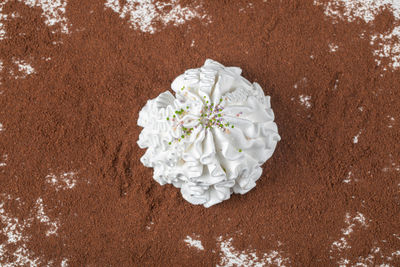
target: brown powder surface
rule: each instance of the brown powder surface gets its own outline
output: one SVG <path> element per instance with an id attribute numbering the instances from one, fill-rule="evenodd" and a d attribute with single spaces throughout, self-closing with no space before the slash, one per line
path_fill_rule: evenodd
<path id="1" fill-rule="evenodd" d="M 390 59 L 383 57 L 378 65 L 374 53 L 380 44 L 372 43 L 369 36 L 389 33 L 400 24 L 388 7 L 380 9 L 372 23 L 357 17 L 351 22 L 341 18 L 334 21 L 324 13 L 325 4 L 299 0 L 179 2 L 182 7 L 195 8 L 201 15 L 178 25 L 154 19 L 154 34 L 142 31 L 98 0 L 68 0 L 65 9 L 66 21 L 49 26 L 40 6 L 27 5 L 22 1 L 7 0 L 1 4 L 5 37 L 0 40 L 1 80 L 0 93 L 0 265 L 84 266 L 229 266 L 228 245 L 237 260 L 242 253 L 242 265 L 329 266 L 364 264 L 370 266 L 384 264 L 400 266 L 400 77 L 398 69 L 389 67 Z M 281 138 L 274 155 L 264 166 L 264 171 L 254 190 L 244 195 L 232 195 L 231 199 L 208 209 L 185 202 L 176 188 L 157 184 L 152 177 L 152 170 L 144 167 L 138 160 L 144 152 L 136 144 L 141 128 L 137 126 L 138 112 L 147 100 L 170 88 L 171 81 L 186 69 L 201 66 L 206 58 L 212 58 L 225 65 L 242 67 L 244 77 L 259 83 L 271 100 Z M 184 241 L 188 236 L 202 242 L 203 250 L 190 246 Z M 18 67 L 22 60 L 33 68 L 33 74 Z M 132 1 L 120 1 L 120 7 Z M 61 28 L 67 24 L 68 32 Z M 330 49 L 332 42 L 337 49 Z"/>

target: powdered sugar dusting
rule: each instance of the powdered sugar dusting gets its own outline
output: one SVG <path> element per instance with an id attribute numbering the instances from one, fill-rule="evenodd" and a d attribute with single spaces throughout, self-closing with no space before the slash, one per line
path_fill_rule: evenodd
<path id="1" fill-rule="evenodd" d="M 232 238 L 224 240 L 221 235 L 217 240 L 219 242 L 222 256 L 218 265 L 216 266 L 224 267 L 239 266 L 237 267 L 255 266 L 259 267 L 264 266 L 268 266 L 272 265 L 277 266 L 289 266 L 290 262 L 289 258 L 283 257 L 280 252 L 276 250 L 272 250 L 267 253 L 263 253 L 262 259 L 258 257 L 255 251 L 237 251 L 232 245 Z"/>
<path id="2" fill-rule="evenodd" d="M 400 26 L 396 26 L 391 32 L 387 34 L 383 34 L 375 35 L 371 36 L 371 44 L 377 44 L 377 49 L 375 49 L 374 54 L 376 57 L 375 61 L 377 62 L 377 65 L 381 65 L 382 59 L 389 58 L 390 60 L 388 64 L 392 69 L 396 69 L 400 68 Z"/>
<path id="3" fill-rule="evenodd" d="M 340 257 L 338 260 L 338 264 L 341 265 L 345 265 L 349 263 L 349 260 L 342 257 L 341 258 L 341 253 L 346 250 L 350 249 L 351 247 L 348 242 L 349 237 L 356 227 L 367 228 L 368 226 L 367 220 L 363 214 L 359 212 L 358 212 L 353 216 L 352 217 L 350 213 L 346 213 L 345 218 L 345 223 L 347 226 L 341 230 L 342 234 L 339 240 L 335 241 L 332 243 L 330 253 L 337 252 L 338 257 Z M 331 256 L 331 259 L 333 259 L 333 256 Z"/>
<path id="4" fill-rule="evenodd" d="M 396 0 L 336 0 L 325 3 L 318 1 L 314 1 L 314 5 L 323 5 L 324 9 L 325 15 L 333 19 L 333 23 L 337 23 L 340 20 L 345 20 L 349 22 L 353 22 L 357 19 L 361 19 L 366 23 L 373 23 L 377 15 L 385 9 L 390 10 L 396 20 L 400 20 L 400 1 Z M 397 69 L 400 68 L 400 26 L 396 26 L 391 32 L 378 34 L 370 36 L 371 44 L 377 47 L 374 52 L 376 58 L 375 60 L 378 66 L 382 64 L 382 59 L 389 59 L 388 66 L 393 69 Z M 387 70 L 386 65 L 383 70 Z"/>
<path id="5" fill-rule="evenodd" d="M 30 237 L 25 234 L 26 229 L 30 228 L 35 219 L 41 223 L 49 227 L 49 228 L 45 235 L 51 235 L 56 233 L 58 227 L 57 222 L 53 221 L 45 214 L 43 200 L 39 197 L 30 213 L 30 216 L 23 220 L 17 218 L 6 212 L 4 206 L 6 202 L 0 202 L 0 219 L 1 225 L 0 232 L 4 233 L 5 238 L 0 245 L 0 261 L 2 262 L 2 266 L 8 267 L 15 266 L 36 266 L 44 264 L 34 253 L 27 248 L 26 243 Z M 14 201 L 18 204 L 22 204 L 19 198 L 14 199 L 9 195 L 1 194 L 1 199 L 5 201 Z M 5 250 L 13 255 L 12 261 L 4 255 Z"/>
<path id="6" fill-rule="evenodd" d="M 357 144 L 359 140 L 359 138 L 362 132 L 362 130 L 358 130 L 360 131 L 353 137 L 352 142 L 355 144 Z"/>
<path id="7" fill-rule="evenodd" d="M 400 2 L 396 0 L 336 0 L 323 4 L 325 9 L 325 15 L 331 17 L 335 19 L 335 21 L 339 20 L 346 20 L 352 22 L 358 18 L 363 20 L 368 23 L 374 20 L 377 14 L 379 14 L 382 9 L 387 8 L 391 8 L 395 17 L 400 18 Z M 321 5 L 322 3 L 318 1 L 314 1 L 314 4 Z"/>
<path id="8" fill-rule="evenodd" d="M 75 186 L 77 181 L 73 178 L 76 174 L 76 172 L 66 172 L 58 176 L 52 173 L 51 173 L 44 178 L 46 178 L 46 182 L 52 185 L 56 190 L 57 191 L 62 190 L 71 189 Z"/>
<path id="9" fill-rule="evenodd" d="M 185 240 L 184 238 L 184 242 L 188 244 L 189 247 L 193 247 L 198 249 L 199 250 L 204 250 L 204 248 L 202 244 L 201 240 L 199 240 L 195 239 L 190 236 L 187 236 Z M 195 236 L 195 238 L 200 238 L 197 236 Z"/>
<path id="10" fill-rule="evenodd" d="M 342 181 L 345 183 L 350 183 L 352 181 L 353 175 L 352 171 L 349 171 L 347 175 L 346 174 L 346 178 Z"/>
<path id="11" fill-rule="evenodd" d="M 18 68 L 18 73 L 14 73 L 11 69 L 10 72 L 10 74 L 16 79 L 25 78 L 29 75 L 30 75 L 36 72 L 35 71 L 33 67 L 29 63 L 24 60 L 20 59 L 21 60 L 15 60 L 14 58 L 14 64 L 16 64 Z"/>
<path id="12" fill-rule="evenodd" d="M 5 39 L 6 35 L 5 27 L 3 21 L 7 19 L 7 15 L 6 15 L 2 13 L 4 5 L 6 4 L 7 0 L 0 3 L 0 40 L 1 40 Z"/>
<path id="13" fill-rule="evenodd" d="M 67 267 L 68 265 L 68 259 L 64 258 L 61 262 L 61 267 Z"/>
<path id="14" fill-rule="evenodd" d="M 39 221 L 47 226 L 48 226 L 48 230 L 46 232 L 46 236 L 56 234 L 58 227 L 58 223 L 57 221 L 53 221 L 48 217 L 44 211 L 43 199 L 42 198 L 38 198 L 36 202 L 36 203 L 35 207 L 37 211 L 36 213 L 36 217 Z"/>
<path id="15" fill-rule="evenodd" d="M 388 114 L 387 118 L 389 119 L 388 127 L 387 125 L 388 128 L 393 128 L 393 127 L 395 123 L 395 118 L 393 116 L 389 116 Z"/>
<path id="16" fill-rule="evenodd" d="M 400 172 L 400 161 L 395 159 L 394 158 L 392 153 L 389 153 L 388 161 L 386 166 L 382 169 L 383 172 L 387 172 L 392 171 Z"/>
<path id="17" fill-rule="evenodd" d="M 332 53 L 336 52 L 338 50 L 339 46 L 333 43 L 329 43 L 331 44 L 328 44 L 329 48 L 329 51 Z"/>
<path id="18" fill-rule="evenodd" d="M 66 0 L 18 0 L 31 7 L 36 7 L 34 6 L 40 7 L 43 11 L 42 16 L 46 17 L 45 18 L 45 23 L 49 26 L 53 26 L 59 24 L 61 28 L 61 32 L 67 34 L 69 33 L 69 29 L 70 25 L 66 17 L 65 17 L 67 2 Z"/>
<path id="19" fill-rule="evenodd" d="M 311 101 L 310 103 L 311 97 L 312 96 L 304 95 L 300 95 L 299 98 L 300 104 L 301 104 L 307 108 L 310 108 L 311 106 Z"/>
<path id="20" fill-rule="evenodd" d="M 121 18 L 127 18 L 134 29 L 154 34 L 157 30 L 154 25 L 156 22 L 160 22 L 164 25 L 172 24 L 176 26 L 184 23 L 195 18 L 202 19 L 207 19 L 206 15 L 201 13 L 201 6 L 199 5 L 194 8 L 181 6 L 178 2 L 178 0 L 173 0 L 169 3 L 164 3 L 156 2 L 153 0 L 127 0 L 125 5 L 121 6 L 119 0 L 107 0 L 105 4 L 106 7 L 111 9 L 115 12 L 118 13 Z"/>
<path id="21" fill-rule="evenodd" d="M 2 73 L 4 67 L 3 62 L 0 58 L 0 74 Z M 1 86 L 2 84 L 3 75 L 0 75 L 0 84 Z M 1 18 L 0 20 L 0 33 L 1 31 Z M 4 91 L 0 90 L 0 95 L 4 93 L 2 92 Z M 1 10 L 0 11 L 0 18 L 1 16 Z M 1 33 L 0 35 L 0 41 L 1 39 Z M 1 8 L 1 5 L 0 7 Z"/>
<path id="22" fill-rule="evenodd" d="M 0 162 L 0 167 L 2 167 L 6 166 L 6 163 L 8 156 L 9 155 L 5 154 L 1 157 Z"/>

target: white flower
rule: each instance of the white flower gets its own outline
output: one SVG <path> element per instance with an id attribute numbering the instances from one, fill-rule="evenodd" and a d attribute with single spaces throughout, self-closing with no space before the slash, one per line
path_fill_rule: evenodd
<path id="1" fill-rule="evenodd" d="M 241 69 L 236 67 L 225 67 L 219 63 L 208 59 L 202 67 L 197 69 L 190 69 L 176 78 L 171 87 L 175 93 L 175 97 L 168 91 L 161 94 L 156 98 L 148 101 L 139 114 L 138 125 L 143 128 L 138 141 L 139 148 L 148 148 L 140 161 L 146 166 L 154 168 L 154 179 L 162 185 L 171 183 L 176 187 L 181 189 L 182 197 L 193 204 L 203 204 L 206 208 L 228 199 L 233 192 L 242 194 L 246 193 L 254 187 L 262 172 L 261 165 L 272 156 L 277 143 L 280 139 L 274 119 L 274 114 L 270 106 L 270 97 L 265 95 L 259 84 L 250 82 L 241 76 Z"/>

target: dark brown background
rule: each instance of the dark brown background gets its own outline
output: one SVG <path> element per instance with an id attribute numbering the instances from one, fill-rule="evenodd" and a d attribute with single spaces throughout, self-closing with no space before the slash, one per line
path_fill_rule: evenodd
<path id="1" fill-rule="evenodd" d="M 3 21 L 8 37 L 0 41 L 0 58 L 4 64 L 1 74 L 0 119 L 4 129 L 0 134 L 0 154 L 7 155 L 6 166 L 0 167 L 0 183 L 2 208 L 0 225 L 4 254 L 0 256 L 3 263 L 17 261 L 13 254 L 23 246 L 40 265 L 59 265 L 64 258 L 70 266 L 130 266 L 211 266 L 222 262 L 218 237 L 225 241 L 232 237 L 232 244 L 237 251 L 256 251 L 259 258 L 273 250 L 279 251 L 280 257 L 287 258 L 286 265 L 301 266 L 336 266 L 346 258 L 350 264 L 358 263 L 399 265 L 400 235 L 399 217 L 400 115 L 399 71 L 389 69 L 384 71 L 387 59 L 377 66 L 369 38 L 361 37 L 379 33 L 386 33 L 399 24 L 387 8 L 377 15 L 374 22 L 338 20 L 335 24 L 324 13 L 324 5 L 313 5 L 313 1 L 285 0 L 254 1 L 250 8 L 245 1 L 203 1 L 201 9 L 210 21 L 194 19 L 180 26 L 156 25 L 156 34 L 144 33 L 131 28 L 128 21 L 104 6 L 104 1 L 69 0 L 65 14 L 70 24 L 70 34 L 61 34 L 58 23 L 52 27 L 45 26 L 41 8 L 31 8 L 16 1 L 8 1 L 3 8 L 3 14 L 20 13 L 19 17 Z M 201 66 L 206 58 L 212 58 L 226 65 L 241 67 L 245 77 L 260 84 L 271 98 L 281 138 L 274 155 L 264 166 L 264 172 L 255 189 L 243 196 L 233 195 L 231 199 L 208 209 L 185 202 L 176 188 L 158 185 L 152 178 L 152 170 L 141 165 L 139 159 L 143 153 L 136 144 L 140 130 L 136 123 L 138 112 L 147 100 L 170 88 L 171 81 L 186 69 Z M 57 190 L 45 181 L 50 172 L 57 175 L 70 171 L 76 172 L 76 186 L 69 190 Z M 58 223 L 57 234 L 46 236 L 49 227 L 31 214 L 39 197 L 43 200 L 45 214 Z M 21 232 L 26 238 L 12 244 L 7 241 L 6 217 L 18 218 Z M 15 79 L 11 72 L 18 73 L 14 59 L 26 59 L 36 71 L 24 79 Z M 205 250 L 190 248 L 183 240 L 188 236 L 199 236 Z M 344 236 L 350 248 L 340 250 L 332 244 Z M 300 100 L 300 95 L 311 96 L 309 109 Z M 339 46 L 337 52 L 329 52 L 331 42 Z M 182 7 L 195 5 L 190 1 L 181 1 Z M 352 233 L 347 236 L 342 232 L 351 225 Z M 356 219 L 360 213 L 365 219 L 365 224 Z M 352 139 L 361 130 L 357 144 Z M 351 171 L 350 183 L 343 182 Z"/>

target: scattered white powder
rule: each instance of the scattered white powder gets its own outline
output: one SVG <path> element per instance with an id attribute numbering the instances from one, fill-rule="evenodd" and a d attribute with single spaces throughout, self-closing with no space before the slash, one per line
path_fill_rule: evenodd
<path id="1" fill-rule="evenodd" d="M 143 32 L 154 33 L 158 30 L 155 27 L 155 22 L 160 22 L 165 25 L 167 25 L 171 23 L 176 26 L 184 23 L 195 18 L 204 19 L 208 17 L 200 13 L 200 5 L 194 8 L 184 7 L 178 4 L 178 0 L 173 0 L 169 3 L 165 3 L 155 2 L 155 0 L 127 0 L 125 5 L 121 7 L 119 1 L 120 0 L 107 0 L 105 4 L 106 7 L 111 9 L 115 12 L 118 13 L 121 18 L 128 18 L 131 25 L 134 29 L 140 30 Z"/>
<path id="2" fill-rule="evenodd" d="M 58 176 L 52 173 L 51 173 L 45 177 L 47 183 L 48 183 L 55 187 L 56 191 L 62 190 L 71 189 L 75 186 L 77 181 L 73 178 L 76 174 L 76 172 L 66 172 Z"/>
<path id="3" fill-rule="evenodd" d="M 34 73 L 35 71 L 33 67 L 30 64 L 23 60 L 17 60 L 13 62 L 18 65 L 18 70 L 24 74 L 25 75 L 29 75 Z"/>
<path id="4" fill-rule="evenodd" d="M 359 212 L 357 212 L 353 217 L 349 214 L 351 213 L 346 213 L 345 218 L 345 224 L 347 225 L 346 228 L 341 229 L 342 235 L 339 239 L 340 240 L 335 241 L 332 243 L 330 252 L 331 254 L 330 258 L 334 260 L 333 253 L 335 251 L 337 256 L 340 257 L 337 262 L 340 266 L 347 266 L 350 262 L 348 259 L 341 257 L 341 253 L 346 250 L 351 249 L 351 247 L 348 243 L 348 239 L 356 226 L 364 228 L 367 228 L 368 226 L 367 220 L 363 214 Z"/>
<path id="5" fill-rule="evenodd" d="M 302 79 L 296 82 L 293 86 L 293 88 L 297 89 L 302 87 L 306 87 L 307 85 L 308 79 L 305 77 L 302 78 Z"/>
<path id="6" fill-rule="evenodd" d="M 304 95 L 300 95 L 299 98 L 300 104 L 304 105 L 306 108 L 310 108 L 311 107 L 311 103 L 310 100 L 311 100 L 311 96 Z"/>
<path id="7" fill-rule="evenodd" d="M 396 0 L 336 0 L 325 3 L 315 0 L 314 3 L 316 5 L 324 5 L 325 11 L 324 9 L 325 15 L 333 18 L 335 23 L 338 19 L 343 20 L 347 20 L 348 22 L 352 22 L 358 18 L 363 19 L 367 23 L 373 21 L 378 14 L 385 8 L 389 8 L 393 10 L 393 13 L 396 18 L 400 18 L 400 1 Z"/>
<path id="8" fill-rule="evenodd" d="M 252 9 L 254 8 L 254 4 L 252 3 L 246 3 L 248 4 L 244 7 L 239 8 L 239 12 L 246 12 L 247 9 Z"/>
<path id="9" fill-rule="evenodd" d="M 7 0 L 0 2 L 0 40 L 2 40 L 6 38 L 6 33 L 4 23 L 2 21 L 6 20 L 8 16 L 2 13 L 4 5 L 6 4 L 8 0 Z"/>
<path id="10" fill-rule="evenodd" d="M 389 120 L 388 128 L 392 128 L 394 125 L 395 118 L 391 116 L 387 116 L 387 117 Z"/>
<path id="11" fill-rule="evenodd" d="M 391 264 L 392 261 L 399 256 L 400 256 L 400 251 L 395 251 L 391 253 L 389 252 L 381 251 L 383 250 L 379 247 L 375 245 L 369 251 L 368 255 L 364 256 L 360 256 L 356 259 L 357 263 L 351 266 L 363 266 L 368 267 L 370 266 L 391 267 L 396 265 Z M 381 265 L 376 265 L 376 260 L 379 259 L 383 262 Z M 380 242 L 385 243 L 385 239 Z"/>
<path id="12" fill-rule="evenodd" d="M 352 142 L 355 144 L 357 144 L 359 140 L 359 138 L 362 132 L 362 130 L 361 130 L 353 137 Z"/>
<path id="13" fill-rule="evenodd" d="M 145 229 L 146 227 L 146 230 L 150 230 L 152 226 L 153 224 L 154 226 L 154 222 L 150 221 L 150 224 L 149 222 L 150 225 L 146 225 Z"/>
<path id="14" fill-rule="evenodd" d="M 35 256 L 32 252 L 27 249 L 25 242 L 30 238 L 24 234 L 24 230 L 30 226 L 33 219 L 30 217 L 25 220 L 21 221 L 17 218 L 7 213 L 4 208 L 4 202 L 0 202 L 0 219 L 1 225 L 0 232 L 6 233 L 6 238 L 0 246 L 0 261 L 2 262 L 2 266 L 6 267 L 19 266 L 37 266 L 40 262 L 39 258 Z M 12 262 L 6 261 L 7 259 L 3 256 L 5 255 L 4 251 L 8 245 L 15 245 L 19 247 L 13 252 L 14 258 Z M 10 200 L 12 196 L 8 195 L 2 194 L 1 197 Z M 20 201 L 17 197 L 16 201 Z"/>
<path id="15" fill-rule="evenodd" d="M 1 73 L 3 70 L 3 62 L 0 58 L 0 74 L 1 74 Z M 0 85 L 2 85 L 2 83 L 3 75 L 1 75 L 0 76 Z M 2 92 L 4 91 L 0 90 L 0 95 L 4 93 Z M 0 18 L 1 16 L 1 9 L 0 11 Z M 0 35 L 0 41 L 1 39 L 1 34 Z M 1 24 L 0 27 L 1 28 Z M 0 31 L 1 33 L 1 30 Z"/>
<path id="16" fill-rule="evenodd" d="M 389 259 L 390 260 L 394 258 L 395 257 L 400 257 L 400 250 L 396 250 L 398 251 L 395 251 L 391 253 L 391 257 L 388 257 Z"/>
<path id="17" fill-rule="evenodd" d="M 44 209 L 43 201 L 42 198 L 39 197 L 36 202 L 36 203 L 35 207 L 37 211 L 36 218 L 41 222 L 47 226 L 49 227 L 49 228 L 46 233 L 46 236 L 52 235 L 57 233 L 58 226 L 58 222 L 56 221 L 51 221 L 49 217 L 45 214 Z"/>
<path id="18" fill-rule="evenodd" d="M 50 219 L 44 211 L 44 204 L 42 198 L 38 198 L 28 216 L 23 221 L 6 212 L 5 207 L 5 201 L 14 201 L 18 205 L 22 204 L 19 198 L 13 199 L 11 195 L 0 194 L 0 232 L 5 234 L 6 239 L 0 243 L 0 262 L 2 262 L 2 267 L 23 266 L 51 266 L 51 261 L 47 264 L 43 262 L 31 251 L 27 248 L 26 244 L 30 238 L 29 234 L 25 234 L 26 230 L 30 228 L 34 222 L 36 220 L 49 228 L 46 232 L 46 236 L 56 234 L 58 227 L 58 222 Z M 12 251 L 8 250 L 13 256 L 12 262 L 4 256 L 6 251 L 6 250 L 11 247 Z M 67 266 L 67 259 L 63 259 L 61 266 Z"/>
<path id="19" fill-rule="evenodd" d="M 263 253 L 263 255 L 261 259 L 258 257 L 255 251 L 251 251 L 247 252 L 243 251 L 237 251 L 232 245 L 232 238 L 225 240 L 221 236 L 216 240 L 220 242 L 220 246 L 222 254 L 219 264 L 217 264 L 217 267 L 232 267 L 230 266 L 241 267 L 254 266 L 256 267 L 269 266 L 273 264 L 275 266 L 286 266 L 290 264 L 289 258 L 284 258 L 277 250 L 272 250 L 267 253 Z"/>
<path id="20" fill-rule="evenodd" d="M 386 9 L 390 10 L 396 20 L 400 20 L 400 0 L 336 0 L 325 3 L 315 0 L 314 5 L 323 5 L 324 9 L 325 15 L 332 18 L 334 23 L 336 23 L 340 20 L 345 20 L 352 22 L 358 18 L 363 20 L 367 23 L 373 22 L 378 14 L 383 10 Z M 370 36 L 371 45 L 376 45 L 377 47 L 374 52 L 376 58 L 375 60 L 378 66 L 381 65 L 383 57 L 389 59 L 388 67 L 395 69 L 400 68 L 400 26 L 396 26 L 390 33 L 374 35 Z M 384 71 L 388 68 L 384 66 Z"/>
<path id="21" fill-rule="evenodd" d="M 337 90 L 339 82 L 339 79 L 335 79 L 335 81 L 334 85 L 332 89 L 335 90 Z"/>
<path id="22" fill-rule="evenodd" d="M 69 29 L 70 25 L 66 17 L 65 17 L 67 2 L 66 0 L 18 0 L 24 3 L 30 7 L 40 7 L 43 11 L 42 16 L 44 16 L 46 25 L 51 26 L 58 24 L 61 26 L 61 32 L 67 34 L 69 33 Z"/>
<path id="23" fill-rule="evenodd" d="M 394 171 L 400 172 L 400 162 L 398 162 L 398 160 L 393 159 L 393 157 L 392 153 L 389 153 L 389 158 L 388 162 L 389 164 L 382 169 L 383 172 Z"/>
<path id="24" fill-rule="evenodd" d="M 345 183 L 349 183 L 352 181 L 351 177 L 352 179 L 353 175 L 352 171 L 349 171 L 346 177 L 343 181 Z"/>
<path id="25" fill-rule="evenodd" d="M 18 66 L 16 67 L 18 68 L 17 73 L 13 73 L 15 72 L 12 70 L 9 71 L 11 76 L 15 78 L 16 79 L 23 79 L 32 74 L 35 73 L 35 69 L 25 60 L 21 59 L 13 59 L 13 63 Z"/>
<path id="26" fill-rule="evenodd" d="M 390 60 L 388 65 L 393 69 L 397 69 L 400 68 L 400 26 L 398 26 L 393 29 L 393 31 L 387 34 L 383 34 L 375 35 L 371 36 L 371 44 L 377 43 L 377 49 L 375 49 L 374 54 L 376 57 L 375 61 L 379 66 L 384 58 L 389 58 Z"/>
<path id="27" fill-rule="evenodd" d="M 0 160 L 0 167 L 2 167 L 6 166 L 6 163 L 8 156 L 9 155 L 5 154 L 1 157 L 3 158 Z"/>
<path id="28" fill-rule="evenodd" d="M 60 263 L 61 267 L 67 267 L 68 265 L 68 259 L 64 258 L 61 263 L 61 265 Z"/>
<path id="29" fill-rule="evenodd" d="M 336 52 L 338 50 L 339 46 L 333 43 L 329 43 L 331 44 L 328 44 L 329 48 L 329 51 L 332 53 Z"/>
<path id="30" fill-rule="evenodd" d="M 184 242 L 186 242 L 187 243 L 189 247 L 193 247 L 198 249 L 200 250 L 204 250 L 204 248 L 201 242 L 201 240 L 197 240 L 189 236 L 187 236 L 185 240 L 184 238 Z M 198 238 L 197 236 L 196 238 Z"/>

